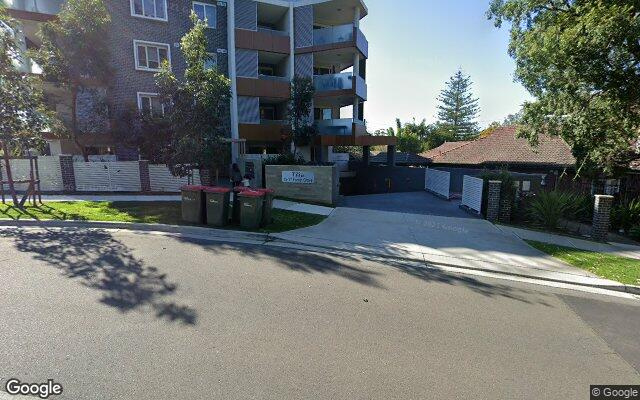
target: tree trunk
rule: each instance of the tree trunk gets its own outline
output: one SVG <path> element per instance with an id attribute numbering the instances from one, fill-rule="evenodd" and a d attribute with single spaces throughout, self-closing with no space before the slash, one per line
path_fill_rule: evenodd
<path id="1" fill-rule="evenodd" d="M 76 83 L 71 86 L 71 94 L 72 98 L 71 102 L 72 118 L 72 127 L 71 125 L 72 138 L 76 146 L 80 151 L 83 157 L 85 162 L 89 161 L 87 152 L 85 148 L 81 144 L 79 140 L 78 134 L 77 119 L 77 102 L 79 87 Z"/>
<path id="2" fill-rule="evenodd" d="M 15 207 L 20 207 L 15 189 L 13 178 L 10 165 L 9 151 L 7 146 L 6 141 L 2 141 L 2 145 L 3 155 L 6 167 L 7 179 L 9 184 L 9 188 L 12 198 Z"/>

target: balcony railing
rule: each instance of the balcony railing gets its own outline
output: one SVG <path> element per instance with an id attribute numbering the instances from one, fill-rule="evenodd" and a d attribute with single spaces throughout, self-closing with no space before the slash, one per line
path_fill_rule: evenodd
<path id="1" fill-rule="evenodd" d="M 360 127 L 364 127 L 364 122 L 356 119 L 348 118 L 350 119 L 337 119 L 321 120 L 317 120 L 316 123 L 318 130 L 318 135 L 331 136 L 349 136 L 354 134 L 354 128 L 356 131 Z"/>
<path id="2" fill-rule="evenodd" d="M 323 92 L 341 90 L 355 90 L 356 94 L 364 100 L 367 100 L 367 86 L 365 80 L 359 76 L 354 77 L 351 73 L 342 73 L 338 74 L 316 75 L 314 77 L 314 86 L 317 92 Z"/>
<path id="3" fill-rule="evenodd" d="M 259 74 L 258 77 L 259 79 L 266 80 L 276 81 L 285 82 L 290 82 L 290 78 L 289 78 L 285 76 L 281 76 L 267 75 Z"/>
<path id="4" fill-rule="evenodd" d="M 313 42 L 314 46 L 318 46 L 350 42 L 355 42 L 358 49 L 363 53 L 365 57 L 368 57 L 368 42 L 365 36 L 359 28 L 355 28 L 354 24 L 345 24 L 347 25 L 342 25 L 319 29 L 313 31 L 314 40 Z"/>
<path id="5" fill-rule="evenodd" d="M 62 0 L 0 0 L 0 4 L 3 4 L 7 8 L 17 10 L 37 13 L 54 15 L 59 13 L 62 5 L 66 1 Z"/>
<path id="6" fill-rule="evenodd" d="M 260 32 L 274 35 L 281 36 L 285 36 L 283 37 L 289 36 L 289 33 L 285 31 L 282 31 L 269 28 L 262 27 L 258 27 L 258 32 Z"/>

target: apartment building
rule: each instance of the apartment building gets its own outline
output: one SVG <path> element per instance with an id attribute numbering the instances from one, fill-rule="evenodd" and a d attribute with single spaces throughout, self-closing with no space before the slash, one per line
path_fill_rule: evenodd
<path id="1" fill-rule="evenodd" d="M 179 77 L 186 67 L 179 48 L 180 39 L 191 27 L 189 16 L 192 10 L 208 23 L 208 43 L 212 60 L 211 65 L 230 78 L 232 83 L 232 99 L 229 116 L 229 135 L 233 142 L 234 157 L 243 150 L 249 153 L 279 153 L 290 132 L 285 116 L 290 95 L 290 82 L 295 75 L 312 78 L 316 90 L 313 117 L 318 128 L 318 139 L 306 151 L 307 157 L 326 162 L 329 146 L 344 145 L 369 147 L 375 145 L 395 145 L 395 138 L 370 136 L 366 131 L 365 106 L 367 99 L 366 73 L 368 54 L 368 43 L 359 23 L 369 12 L 361 0 L 232 0 L 224 1 L 202 0 L 104 0 L 112 17 L 110 40 L 114 70 L 113 81 L 109 88 L 97 88 L 83 92 L 78 101 L 78 118 L 88 120 L 95 107 L 96 96 L 105 96 L 110 107 L 109 114 L 111 120 L 128 108 L 134 107 L 160 113 L 163 107 L 158 100 L 154 77 L 162 60 L 167 60 Z M 1 0 L 9 10 L 10 15 L 22 23 L 22 44 L 25 49 L 38 46 L 37 32 L 39 24 L 55 17 L 64 0 Z M 129 148 L 112 135 L 107 120 L 100 132 L 83 135 L 83 145 L 95 156 L 109 155 L 120 160 L 138 159 L 137 149 Z M 69 101 L 59 89 L 49 87 L 47 91 L 54 107 L 64 119 L 69 119 Z M 50 138 L 51 153 L 79 153 L 70 141 Z M 22 63 L 25 70 L 38 74 L 38 67 L 27 59 Z M 92 121 L 91 126 L 101 125 Z"/>

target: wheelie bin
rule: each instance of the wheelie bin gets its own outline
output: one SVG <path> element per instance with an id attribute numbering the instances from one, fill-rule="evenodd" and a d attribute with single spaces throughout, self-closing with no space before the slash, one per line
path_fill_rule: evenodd
<path id="1" fill-rule="evenodd" d="M 264 193 L 251 190 L 246 190 L 239 193 L 240 205 L 240 224 L 243 229 L 256 229 L 260 227 L 262 220 L 262 214 L 264 198 Z"/>
<path id="2" fill-rule="evenodd" d="M 182 199 L 181 203 L 182 217 L 183 221 L 194 224 L 204 224 L 206 212 L 205 199 L 203 192 L 204 187 L 202 186 L 187 185 L 181 188 Z"/>
<path id="3" fill-rule="evenodd" d="M 206 217 L 207 225 L 219 227 L 222 227 L 228 224 L 229 216 L 230 188 L 216 187 L 207 187 L 203 189 L 206 200 Z"/>

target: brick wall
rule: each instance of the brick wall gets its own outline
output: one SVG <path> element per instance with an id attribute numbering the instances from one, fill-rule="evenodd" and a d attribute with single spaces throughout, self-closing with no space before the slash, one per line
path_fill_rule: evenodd
<path id="1" fill-rule="evenodd" d="M 179 48 L 180 40 L 192 25 L 189 18 L 192 8 L 192 2 L 184 0 L 167 0 L 167 22 L 131 16 L 130 0 L 111 0 L 106 3 L 112 18 L 112 27 L 110 37 L 114 73 L 112 85 L 109 91 L 109 98 L 112 116 L 117 118 L 118 114 L 130 108 L 137 108 L 137 92 L 157 93 L 153 72 L 135 70 L 134 40 L 164 43 L 170 46 L 170 58 L 173 71 L 181 78 L 184 74 L 186 64 Z M 217 7 L 217 29 L 207 29 L 208 44 L 210 53 L 217 53 L 218 67 L 221 72 L 228 76 L 227 36 L 227 5 L 221 2 Z M 129 149 L 122 146 L 116 146 L 116 153 L 120 160 L 138 160 L 138 152 L 134 149 Z M 199 0 L 204 2 L 217 3 L 209 0 Z"/>

